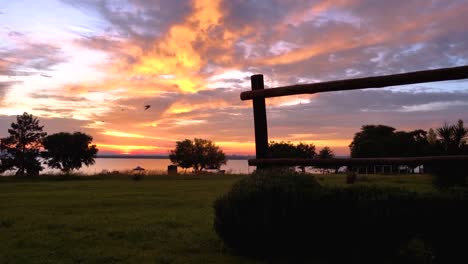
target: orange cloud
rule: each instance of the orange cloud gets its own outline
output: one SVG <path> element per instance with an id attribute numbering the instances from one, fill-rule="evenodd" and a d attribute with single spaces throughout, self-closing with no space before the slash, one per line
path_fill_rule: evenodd
<path id="1" fill-rule="evenodd" d="M 218 0 L 192 0 L 190 14 L 180 17 L 147 35 L 118 33 L 108 31 L 97 37 L 79 37 L 81 46 L 102 51 L 101 57 L 66 45 L 76 58 L 87 56 L 85 62 L 98 63 L 97 67 L 79 67 L 83 64 L 70 63 L 66 71 L 60 66 L 52 78 L 26 77 L 30 81 L 9 90 L 0 113 L 13 114 L 33 110 L 42 117 L 67 117 L 92 121 L 83 128 L 93 132 L 102 150 L 139 153 L 164 152 L 176 142 L 190 135 L 215 140 L 228 153 L 254 153 L 251 102 L 240 102 L 237 91 L 226 93 L 208 89 L 216 87 L 246 87 L 248 82 L 247 76 L 261 71 L 272 77 L 265 82 L 270 86 L 281 86 L 285 80 L 315 81 L 319 78 L 341 76 L 349 69 L 364 73 L 372 72 L 376 68 L 371 56 L 382 50 L 390 55 L 398 55 L 401 49 L 416 43 L 438 44 L 447 31 L 463 33 L 461 19 L 467 11 L 468 5 L 447 5 L 438 12 L 430 11 L 415 13 L 414 18 L 405 13 L 401 16 L 379 19 L 354 6 L 363 1 L 349 0 L 328 0 L 299 4 L 288 2 L 283 14 L 293 11 L 282 20 L 274 19 L 268 21 L 252 19 L 256 32 L 251 25 L 231 26 L 250 22 L 248 17 Z M 301 117 L 292 111 L 306 112 L 305 104 L 313 105 L 316 94 L 267 99 L 270 130 L 281 129 L 280 139 L 313 143 L 318 147 L 329 146 L 334 149 L 347 149 L 350 140 L 344 139 L 349 131 L 331 135 L 321 127 L 312 127 L 318 134 L 308 134 L 308 117 Z M 17 53 L 0 58 L 0 70 L 8 70 L 12 66 L 36 61 L 36 52 L 30 61 L 16 58 Z M 340 24 L 341 19 L 347 19 L 346 15 L 378 22 L 360 29 L 358 25 Z M 32 91 L 41 94 L 42 90 L 63 95 L 55 98 L 32 98 Z M 453 62 L 442 59 L 431 60 L 429 64 L 409 62 L 410 66 L 445 64 Z M 329 121 L 344 113 L 331 111 L 325 118 Z M 87 100 L 66 101 L 65 96 L 78 96 Z M 80 78 L 95 70 L 101 74 L 88 78 Z M 69 83 L 63 87 L 56 87 L 57 76 L 61 76 L 61 83 Z M 316 113 L 338 105 L 324 104 Z M 120 16 L 127 12 L 110 12 L 109 16 Z M 402 68 L 378 66 L 386 71 Z M 319 34 L 312 40 L 305 35 L 310 33 Z M 463 51 L 451 51 L 464 59 Z M 338 55 L 329 60 L 319 55 Z M 153 106 L 147 111 L 142 108 L 147 103 Z M 309 21 L 321 23 L 323 17 L 323 25 L 315 26 Z M 84 68 L 89 69 L 80 75 L 77 71 Z M 119 27 L 110 19 L 111 26 Z M 265 56 L 269 51 L 276 55 Z M 40 79 L 49 82 L 41 85 Z M 368 46 L 376 49 L 368 52 Z M 270 11 L 265 9 L 265 18 Z M 459 41 L 461 50 L 464 42 Z M 6 82 L 11 78 L 4 75 Z M 130 28 L 136 25 L 124 24 Z M 396 57 L 395 64 L 401 61 Z M 320 32 L 321 27 L 328 30 Z"/>
<path id="2" fill-rule="evenodd" d="M 138 145 L 125 145 L 111 144 L 95 143 L 100 152 L 111 151 L 113 152 L 116 151 L 123 154 L 140 153 L 164 153 L 168 151 L 168 149 L 166 149 L 154 146 Z"/>
<path id="3" fill-rule="evenodd" d="M 192 103 L 185 101 L 176 102 L 169 107 L 166 111 L 166 114 L 175 114 L 188 113 L 196 110 L 203 109 L 205 110 L 210 109 L 215 109 L 219 110 L 223 108 L 223 107 L 227 107 L 231 106 L 230 104 L 225 101 L 221 99 L 215 99 L 207 102 L 197 103 Z"/>
<path id="4" fill-rule="evenodd" d="M 196 0 L 192 2 L 193 8 L 193 13 L 188 16 L 183 23 L 174 25 L 170 28 L 166 36 L 156 41 L 151 49 L 140 56 L 137 63 L 133 67 L 133 72 L 137 74 L 152 75 L 156 76 L 161 75 L 170 75 L 174 77 L 164 79 L 162 83 L 177 85 L 182 92 L 195 92 L 205 88 L 205 84 L 204 80 L 201 76 L 200 70 L 208 64 L 208 56 L 209 49 L 213 48 L 225 50 L 227 52 L 215 58 L 214 62 L 226 62 L 231 60 L 229 53 L 236 40 L 236 34 L 222 27 L 223 14 L 220 8 L 221 0 Z M 221 34 L 214 37 L 215 29 L 221 29 Z M 195 47 L 198 42 L 201 47 Z"/>
<path id="5" fill-rule="evenodd" d="M 239 37 L 252 31 L 250 26 L 233 30 L 226 28 L 223 21 L 225 15 L 221 8 L 221 0 L 192 0 L 192 11 L 182 22 L 171 26 L 164 36 L 154 39 L 150 45 L 131 39 L 127 40 L 110 37 L 98 37 L 81 40 L 80 43 L 88 48 L 100 49 L 111 54 L 111 59 L 101 64 L 101 70 L 107 72 L 107 79 L 97 83 L 91 83 L 87 85 L 71 85 L 66 89 L 73 93 L 86 93 L 90 91 L 113 91 L 120 90 L 119 95 L 141 96 L 141 97 L 154 95 L 161 91 L 171 91 L 187 93 L 191 93 L 206 89 L 209 76 L 201 71 L 211 63 L 227 65 L 234 63 L 234 46 Z"/>
<path id="6" fill-rule="evenodd" d="M 101 134 L 109 136 L 119 137 L 134 138 L 145 138 L 145 136 L 143 135 L 131 133 L 122 132 L 118 131 L 103 131 L 105 132 L 101 132 Z"/>
<path id="7" fill-rule="evenodd" d="M 341 147 L 348 147 L 352 140 L 348 139 L 318 139 L 316 140 L 302 140 L 298 141 L 294 140 L 289 142 L 295 144 L 299 144 L 300 142 L 308 144 L 313 144 L 318 148 L 328 146 L 332 148 Z"/>
<path id="8" fill-rule="evenodd" d="M 359 36 L 350 32 L 339 31 L 331 32 L 324 36 L 321 36 L 320 40 L 312 44 L 291 50 L 285 53 L 279 55 L 256 59 L 255 63 L 261 65 L 276 65 L 297 63 L 324 54 L 331 54 L 352 49 L 380 44 L 382 45 L 399 42 L 405 37 L 407 44 L 412 43 L 417 43 L 425 41 L 445 32 L 426 32 L 420 31 L 433 21 L 447 21 L 454 17 L 467 12 L 468 7 L 462 8 L 449 8 L 439 12 L 435 12 L 423 15 L 407 21 L 393 21 L 388 26 L 387 30 L 383 30 L 379 32 L 362 30 L 359 30 Z M 329 1 L 325 1 L 313 7 L 311 12 L 323 12 L 330 8 L 337 8 Z M 353 1 L 340 1 L 339 5 L 349 5 Z M 457 23 L 453 26 L 460 27 L 460 23 Z M 302 20 L 307 12 L 300 16 Z"/>
<path id="9" fill-rule="evenodd" d="M 215 143 L 226 153 L 247 154 L 253 154 L 255 151 L 255 143 L 252 141 L 239 142 L 237 141 L 216 141 Z"/>

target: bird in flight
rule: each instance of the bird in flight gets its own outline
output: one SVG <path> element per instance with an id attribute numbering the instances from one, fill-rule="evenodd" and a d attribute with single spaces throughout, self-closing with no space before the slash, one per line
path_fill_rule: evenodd
<path id="1" fill-rule="evenodd" d="M 152 106 L 150 105 L 145 105 L 144 108 L 144 110 L 146 110 L 150 108 Z"/>

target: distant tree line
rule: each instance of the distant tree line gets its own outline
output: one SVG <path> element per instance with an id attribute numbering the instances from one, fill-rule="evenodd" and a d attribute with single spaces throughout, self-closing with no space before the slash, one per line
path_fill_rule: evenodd
<path id="1" fill-rule="evenodd" d="M 83 164 L 87 166 L 94 164 L 94 159 L 98 151 L 95 145 L 91 145 L 92 137 L 84 133 L 79 132 L 71 133 L 62 132 L 50 135 L 43 131 L 43 126 L 39 126 L 39 120 L 32 115 L 25 112 L 21 115 L 17 116 L 16 121 L 11 124 L 11 128 L 7 130 L 10 136 L 0 139 L 0 173 L 7 171 L 15 171 L 15 175 L 20 176 L 32 176 L 37 175 L 44 169 L 41 164 L 45 164 L 52 168 L 58 169 L 65 173 L 81 168 Z"/>
<path id="2" fill-rule="evenodd" d="M 398 131 L 393 127 L 382 125 L 366 125 L 362 126 L 361 130 L 355 134 L 353 140 L 349 146 L 352 158 L 405 157 L 431 156 L 452 155 L 468 155 L 468 146 L 467 142 L 468 134 L 468 128 L 465 128 L 461 119 L 455 124 L 450 125 L 446 123 L 441 127 L 427 131 L 420 129 L 409 131 Z M 268 157 L 273 158 L 294 158 L 317 159 L 330 159 L 335 157 L 334 152 L 327 146 L 322 149 L 317 153 L 315 145 L 302 143 L 295 144 L 283 141 L 280 142 L 270 141 L 268 151 Z M 339 167 L 333 166 L 321 166 L 323 170 L 334 169 L 336 173 Z M 300 167 L 303 171 L 305 167 Z"/>
<path id="3" fill-rule="evenodd" d="M 270 141 L 268 147 L 268 154 L 270 158 L 291 158 L 314 159 L 330 159 L 335 157 L 334 153 L 330 147 L 326 146 L 317 153 L 316 150 L 316 146 L 313 144 L 308 144 L 300 142 L 296 145 L 290 142 L 280 141 L 281 142 Z M 320 168 L 324 170 L 332 168 L 336 170 L 339 168 L 327 166 L 321 166 Z M 304 173 L 305 171 L 305 166 L 298 166 Z"/>
<path id="4" fill-rule="evenodd" d="M 317 153 L 316 150 L 316 146 L 313 144 L 308 144 L 300 142 L 296 145 L 290 142 L 281 141 L 279 142 L 271 141 L 268 146 L 268 154 L 270 158 L 299 158 L 310 159 L 314 158 L 323 159 L 333 158 L 335 156 L 333 152 L 330 147 L 326 146 Z"/>
<path id="5" fill-rule="evenodd" d="M 205 139 L 195 138 L 194 140 L 186 139 L 182 141 L 177 141 L 175 149 L 171 151 L 169 157 L 172 163 L 184 169 L 192 168 L 193 172 L 200 172 L 207 169 L 218 169 L 224 164 L 226 164 L 226 157 L 222 150 L 211 141 Z M 269 156 L 272 158 L 298 158 L 311 159 L 315 158 L 320 159 L 327 159 L 332 158 L 335 156 L 333 152 L 329 147 L 325 147 L 318 152 L 317 154 L 315 145 L 313 144 L 300 143 L 296 145 L 290 142 L 283 141 L 279 142 L 271 141 L 269 144 Z M 328 169 L 328 167 L 322 167 L 322 169 Z M 305 168 L 300 167 L 304 172 Z"/>
<path id="6" fill-rule="evenodd" d="M 352 158 L 387 157 L 437 156 L 444 155 L 457 155 L 468 154 L 468 147 L 467 143 L 468 129 L 464 127 L 463 120 L 458 120 L 457 124 L 449 125 L 446 122 L 442 127 L 426 131 L 419 129 L 407 132 L 405 131 L 396 131 L 395 128 L 383 125 L 366 125 L 362 127 L 360 131 L 355 134 L 352 143 L 349 145 Z"/>

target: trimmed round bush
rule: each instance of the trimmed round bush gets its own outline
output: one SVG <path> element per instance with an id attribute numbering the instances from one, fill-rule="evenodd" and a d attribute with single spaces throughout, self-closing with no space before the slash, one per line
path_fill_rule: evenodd
<path id="1" fill-rule="evenodd" d="M 215 215 L 214 222 L 215 231 L 227 246 L 239 253 L 248 255 L 270 257 L 279 255 L 324 258 L 338 262 L 351 261 L 376 263 L 396 257 L 402 246 L 418 236 L 428 243 L 428 247 L 434 250 L 434 254 L 441 262 L 454 256 L 461 257 L 464 251 L 449 237 L 454 236 L 467 241 L 466 215 L 468 211 L 466 194 L 463 190 L 456 194 L 420 194 L 396 188 L 373 187 L 360 185 L 344 187 L 321 187 L 312 176 L 269 171 L 241 179 L 229 191 L 214 202 Z"/>
<path id="2" fill-rule="evenodd" d="M 299 244 L 298 241 L 306 242 L 309 238 L 308 232 L 311 228 L 303 229 L 313 214 L 308 209 L 311 195 L 318 194 L 314 190 L 320 188 L 314 177 L 293 173 L 277 172 L 256 173 L 249 177 L 244 178 L 235 183 L 229 192 L 217 199 L 214 203 L 215 214 L 214 225 L 215 230 L 227 246 L 244 254 L 257 255 L 276 253 L 280 254 L 285 251 L 289 251 Z"/>

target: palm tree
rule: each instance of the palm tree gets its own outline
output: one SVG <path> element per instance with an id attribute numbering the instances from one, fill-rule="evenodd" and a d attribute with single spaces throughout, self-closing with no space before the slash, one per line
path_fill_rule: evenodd
<path id="1" fill-rule="evenodd" d="M 460 119 L 459 118 L 457 125 L 454 125 L 453 128 L 453 140 L 455 145 L 458 149 L 462 149 L 462 148 L 466 143 L 466 139 L 468 135 L 468 129 L 464 127 L 463 121 Z"/>
<path id="2" fill-rule="evenodd" d="M 452 126 L 450 126 L 445 122 L 443 126 L 439 128 L 437 128 L 437 134 L 440 139 L 441 142 L 446 153 L 447 152 L 451 149 L 452 138 L 454 127 Z"/>
<path id="3" fill-rule="evenodd" d="M 437 129 L 437 134 L 443 147 L 446 154 L 460 154 L 466 143 L 468 134 L 468 129 L 464 127 L 463 120 L 459 119 L 456 125 L 450 125 L 450 126 L 446 123 L 441 127 Z"/>

